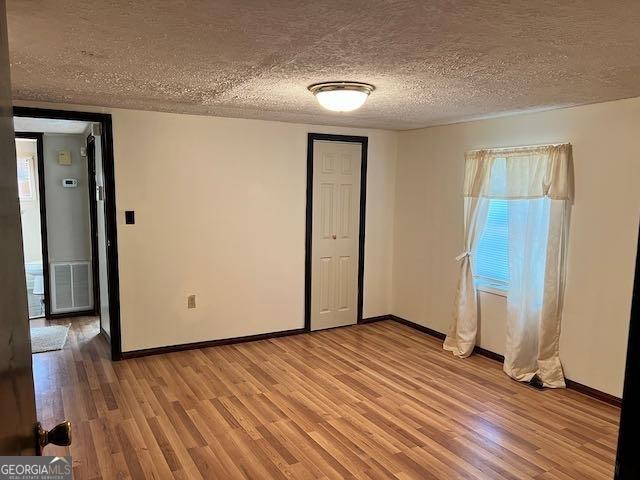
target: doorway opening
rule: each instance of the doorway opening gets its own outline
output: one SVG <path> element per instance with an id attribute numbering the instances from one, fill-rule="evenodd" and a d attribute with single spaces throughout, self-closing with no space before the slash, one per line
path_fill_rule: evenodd
<path id="1" fill-rule="evenodd" d="M 368 138 L 364 137 L 309 133 L 308 137 L 307 164 L 306 258 L 305 277 L 305 330 L 310 331 L 356 324 L 362 322 L 363 301 L 365 218 L 367 159 Z"/>
<path id="2" fill-rule="evenodd" d="M 73 317 L 95 318 L 96 334 L 100 333 L 110 345 L 112 361 L 121 359 L 115 202 L 111 121 L 111 115 L 14 107 L 14 127 L 16 138 L 17 177 L 20 200 L 26 280 L 33 353 L 63 349 Z"/>

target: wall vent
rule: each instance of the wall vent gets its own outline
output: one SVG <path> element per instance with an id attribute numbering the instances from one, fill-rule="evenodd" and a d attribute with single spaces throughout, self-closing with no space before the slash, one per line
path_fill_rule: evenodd
<path id="1" fill-rule="evenodd" d="M 87 261 L 79 261 L 75 262 L 53 262 L 50 264 L 52 293 L 52 313 L 62 313 L 87 310 L 93 309 L 93 300 L 91 267 L 91 263 Z"/>

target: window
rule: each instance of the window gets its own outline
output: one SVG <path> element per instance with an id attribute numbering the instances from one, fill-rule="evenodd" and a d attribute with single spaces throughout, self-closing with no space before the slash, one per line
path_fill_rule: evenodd
<path id="1" fill-rule="evenodd" d="M 464 203 L 465 235 L 464 244 L 467 250 L 456 258 L 462 261 L 453 322 L 443 344 L 444 348 L 463 358 L 471 354 L 475 345 L 479 311 L 475 288 L 465 288 L 470 284 L 477 284 L 477 289 L 508 297 L 507 332 L 516 331 L 517 335 L 509 336 L 505 353 L 504 371 L 517 381 L 532 381 L 552 388 L 565 386 L 558 348 L 564 286 L 569 214 L 573 197 L 572 149 L 570 143 L 538 146 L 475 150 L 465 153 Z"/>
<path id="2" fill-rule="evenodd" d="M 17 173 L 19 197 L 20 200 L 29 200 L 33 199 L 33 191 L 34 187 L 33 174 L 33 159 L 28 157 L 17 158 Z"/>
<path id="3" fill-rule="evenodd" d="M 508 214 L 509 210 L 507 200 L 491 199 L 489 203 L 489 209 L 486 224 L 478 243 L 475 255 L 475 273 L 476 281 L 479 286 L 493 287 L 499 290 L 505 290 L 509 282 L 508 241 Z"/>
<path id="4" fill-rule="evenodd" d="M 484 287 L 490 290 L 506 291 L 509 283 L 508 236 L 509 207 L 507 199 L 489 199 L 489 206 L 486 224 L 478 242 L 477 249 L 475 253 L 475 275 L 476 283 L 480 288 Z M 500 194 L 507 191 L 507 159 L 498 157 L 494 162 L 489 180 L 492 192 Z"/>

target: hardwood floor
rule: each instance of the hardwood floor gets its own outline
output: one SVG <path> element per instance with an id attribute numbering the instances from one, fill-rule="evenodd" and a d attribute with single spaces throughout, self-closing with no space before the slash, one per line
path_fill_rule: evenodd
<path id="1" fill-rule="evenodd" d="M 408 479 L 612 479 L 619 409 L 572 391 L 538 391 L 515 382 L 502 373 L 500 363 L 477 355 L 461 361 L 442 351 L 439 341 L 395 322 L 388 321 L 269 340 L 160 355 L 111 363 L 94 319 L 75 318 L 65 350 L 33 355 L 39 418 L 48 427 L 65 418 L 73 421 L 74 437 L 71 449 L 75 479 L 157 478 L 196 479 L 200 478 L 301 479 L 321 478 Z M 45 455 L 65 454 L 66 448 L 47 447 Z"/>

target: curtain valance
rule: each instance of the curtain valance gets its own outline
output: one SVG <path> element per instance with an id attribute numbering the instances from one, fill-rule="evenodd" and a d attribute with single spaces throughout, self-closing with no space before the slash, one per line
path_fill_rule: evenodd
<path id="1" fill-rule="evenodd" d="M 573 190 L 572 148 L 570 144 L 476 150 L 465 153 L 465 180 L 463 193 L 465 197 L 515 199 L 527 199 L 547 197 L 556 200 L 573 200 Z"/>

